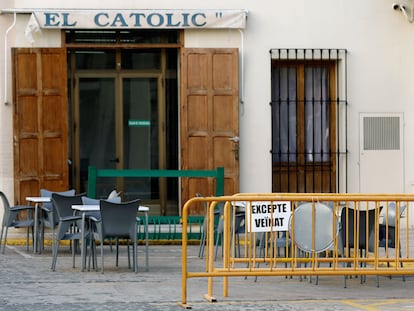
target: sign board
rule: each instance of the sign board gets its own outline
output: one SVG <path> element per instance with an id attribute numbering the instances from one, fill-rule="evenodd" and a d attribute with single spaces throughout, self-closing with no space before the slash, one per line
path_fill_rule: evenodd
<path id="1" fill-rule="evenodd" d="M 288 231 L 289 221 L 292 213 L 291 202 L 289 201 L 254 201 L 246 205 L 246 219 L 248 227 L 248 232 L 258 232 L 281 231 Z"/>
<path id="2" fill-rule="evenodd" d="M 136 127 L 138 126 L 142 127 L 142 126 L 146 127 L 144 126 L 149 126 L 151 125 L 151 121 L 149 120 L 128 120 L 128 126 L 132 127 Z"/>
<path id="3" fill-rule="evenodd" d="M 31 27 L 36 28 L 87 29 L 168 29 L 207 28 L 216 28 L 229 29 L 227 28 L 241 29 L 245 28 L 247 14 L 246 10 L 205 9 L 177 10 L 151 10 L 147 9 L 141 10 L 136 10 L 37 10 L 32 13 L 31 23 L 37 23 Z"/>

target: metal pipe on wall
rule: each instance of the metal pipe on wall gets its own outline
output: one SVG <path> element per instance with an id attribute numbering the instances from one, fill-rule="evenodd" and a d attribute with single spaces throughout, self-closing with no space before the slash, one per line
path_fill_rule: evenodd
<path id="1" fill-rule="evenodd" d="M 4 49 L 5 49 L 4 53 L 5 57 L 4 62 L 4 104 L 7 106 L 9 104 L 8 99 L 8 69 L 7 71 L 8 65 L 8 40 L 8 35 L 10 31 L 14 28 L 16 24 L 17 14 L 15 11 L 13 14 L 13 22 L 11 26 L 7 29 L 4 38 Z"/>

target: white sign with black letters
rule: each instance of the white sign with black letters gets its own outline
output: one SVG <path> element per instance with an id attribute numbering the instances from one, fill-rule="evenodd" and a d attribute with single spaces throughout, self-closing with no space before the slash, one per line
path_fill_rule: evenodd
<path id="1" fill-rule="evenodd" d="M 249 232 L 258 232 L 281 231 L 288 231 L 289 220 L 292 214 L 291 203 L 290 201 L 254 201 L 249 204 L 251 205 L 247 204 L 246 209 L 247 216 L 246 218 Z"/>

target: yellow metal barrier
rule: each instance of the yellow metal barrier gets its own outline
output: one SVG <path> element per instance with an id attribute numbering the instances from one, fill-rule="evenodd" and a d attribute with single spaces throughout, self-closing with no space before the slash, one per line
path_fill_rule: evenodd
<path id="1" fill-rule="evenodd" d="M 207 219 L 205 271 L 188 271 L 187 235 L 182 236 L 182 299 L 180 305 L 187 308 L 187 279 L 203 277 L 208 278 L 208 286 L 205 298 L 211 302 L 217 301 L 213 295 L 213 278 L 223 276 L 223 296 L 228 297 L 228 277 L 237 276 L 296 276 L 343 275 L 346 287 L 346 276 L 353 275 L 403 275 L 414 275 L 412 242 L 414 238 L 410 222 L 410 212 L 414 205 L 414 194 L 326 194 L 322 193 L 304 194 L 251 194 L 245 193 L 231 196 L 196 198 L 189 200 L 183 208 L 182 219 L 183 232 L 187 232 L 189 210 L 196 202 L 206 202 L 208 207 Z M 216 208 L 221 210 L 221 231 L 217 233 L 217 226 L 214 222 Z M 222 255 L 217 256 L 218 241 L 222 250 Z M 221 238 L 216 238 L 219 233 Z"/>

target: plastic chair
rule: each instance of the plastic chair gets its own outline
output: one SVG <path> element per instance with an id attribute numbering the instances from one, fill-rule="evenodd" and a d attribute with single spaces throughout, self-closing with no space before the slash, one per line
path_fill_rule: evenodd
<path id="1" fill-rule="evenodd" d="M 199 249 L 199 255 L 198 253 L 199 258 L 203 258 L 204 256 L 205 247 L 206 243 L 207 235 L 208 215 L 208 202 L 203 202 L 204 214 L 204 218 L 201 230 L 200 242 Z M 217 233 L 217 225 L 220 214 L 220 210 L 215 210 L 214 213 L 214 222 L 215 220 L 214 227 L 214 231 L 216 235 Z M 201 194 L 197 193 L 195 197 L 203 197 Z"/>
<path id="2" fill-rule="evenodd" d="M 281 257 L 281 250 L 283 250 L 286 258 L 289 254 L 291 249 L 291 240 L 289 236 L 288 231 L 280 231 L 278 232 L 262 232 L 256 233 L 256 246 L 258 246 L 259 252 L 258 258 L 265 257 L 266 253 L 265 255 L 266 250 L 271 250 L 276 253 L 277 257 Z M 260 267 L 260 263 L 258 262 L 256 267 Z M 270 255 L 274 258 L 274 253 Z M 285 268 L 287 268 L 287 263 L 285 263 Z M 255 283 L 257 280 L 257 275 L 255 278 Z"/>
<path id="3" fill-rule="evenodd" d="M 379 226 L 379 247 L 384 249 L 387 254 L 389 248 L 396 248 L 396 245 L 398 245 L 399 253 L 399 257 L 402 258 L 399 235 L 397 238 L 395 228 L 396 224 L 397 210 L 395 202 L 389 202 L 388 206 L 382 207 L 381 213 L 382 215 L 382 210 L 385 214 L 382 221 Z M 398 217 L 402 217 L 406 207 L 405 205 L 400 205 L 399 209 L 399 213 Z M 377 287 L 379 287 L 379 276 L 377 276 Z M 402 276 L 403 281 L 405 281 L 405 275 Z M 387 266 L 390 267 L 390 263 L 388 261 Z M 403 266 L 402 261 L 400 264 L 402 268 Z"/>
<path id="4" fill-rule="evenodd" d="M 293 221 L 291 217 L 289 225 L 290 234 L 299 250 L 301 255 L 308 256 L 320 256 L 320 254 L 332 248 L 334 244 L 334 240 L 338 233 L 337 219 L 332 209 L 329 205 L 317 202 L 308 202 L 301 204 L 294 210 Z M 316 284 L 318 284 L 318 276 L 316 276 Z M 292 231 L 292 221 L 294 226 Z"/>
<path id="5" fill-rule="evenodd" d="M 140 199 L 137 199 L 133 201 L 122 203 L 115 203 L 102 200 L 100 202 L 100 206 L 101 220 L 91 218 L 94 222 L 96 226 L 96 229 L 93 233 L 94 237 L 100 241 L 102 268 L 102 273 L 104 273 L 104 258 L 103 241 L 107 238 L 117 238 L 117 244 L 116 255 L 118 258 L 119 248 L 118 239 L 125 239 L 132 240 L 133 244 L 133 258 L 134 272 L 138 273 L 137 242 L 137 223 L 139 219 L 137 215 L 139 207 Z M 129 242 L 128 244 L 128 261 L 129 259 Z M 130 260 L 129 262 L 129 269 L 130 267 Z"/>
<path id="6" fill-rule="evenodd" d="M 73 241 L 72 246 L 73 268 L 75 267 L 75 250 L 81 238 L 81 235 L 78 229 L 82 217 L 79 215 L 74 215 L 72 205 L 82 205 L 82 198 L 83 194 L 72 196 L 66 196 L 56 193 L 52 193 L 52 202 L 55 209 L 59 218 L 59 222 L 53 252 L 52 265 L 51 269 L 55 272 L 57 258 L 60 242 L 60 241 L 65 240 Z"/>
<path id="7" fill-rule="evenodd" d="M 10 206 L 9 202 L 5 194 L 0 191 L 0 196 L 2 200 L 4 212 L 3 213 L 2 227 L 0 237 L 0 247 L 3 242 L 2 254 L 4 254 L 7 241 L 8 227 L 21 228 L 27 228 L 27 236 L 26 243 L 27 251 L 29 248 L 29 229 L 31 226 L 32 232 L 32 241 L 33 239 L 33 228 L 34 224 L 33 213 L 34 207 L 29 205 Z M 27 212 L 26 219 L 19 219 L 17 216 L 23 212 Z M 3 238 L 4 229 L 5 229 L 4 242 Z"/>
<path id="8" fill-rule="evenodd" d="M 286 250 L 286 248 L 290 248 L 291 244 L 291 241 L 288 235 L 288 231 L 282 231 L 278 232 L 273 232 L 273 235 L 277 237 L 271 239 L 271 235 L 270 232 L 262 232 L 257 234 L 258 238 L 259 253 L 259 257 L 264 256 L 264 254 L 266 247 L 266 240 L 267 242 L 267 247 L 270 248 L 274 249 L 277 251 L 277 255 L 280 256 L 281 252 L 280 251 L 281 249 Z"/>
<path id="9" fill-rule="evenodd" d="M 343 249 L 341 254 L 345 254 L 345 250 L 353 249 L 360 252 L 360 256 L 366 255 L 368 251 L 374 251 L 375 227 L 375 215 L 376 211 L 375 209 L 363 210 L 356 210 L 352 208 L 344 207 L 341 212 L 341 221 L 340 236 Z M 347 276 L 344 276 L 344 286 L 346 289 L 346 284 Z M 358 239 L 354 237 L 354 231 L 359 235 Z M 368 236 L 366 236 L 367 228 L 367 220 L 368 222 Z M 364 279 L 361 275 L 361 283 L 363 283 Z M 355 224 L 354 219 L 356 219 L 357 224 Z"/>
<path id="10" fill-rule="evenodd" d="M 234 226 L 235 226 L 234 232 L 233 231 L 231 236 L 232 238 L 234 233 L 235 240 L 235 245 L 237 245 L 237 251 L 236 256 L 240 257 L 241 256 L 240 245 L 240 235 L 245 233 L 246 228 L 245 221 L 245 212 L 236 212 L 235 215 L 235 222 Z"/>
<path id="11" fill-rule="evenodd" d="M 85 214 L 86 219 L 88 219 L 89 229 L 90 227 L 92 231 L 92 226 L 93 222 L 91 219 L 93 217 L 94 221 L 98 221 L 101 219 L 101 215 L 100 211 L 90 211 Z M 84 205 L 100 205 L 100 199 L 91 198 L 86 196 L 82 196 L 82 201 Z M 121 203 L 121 198 L 115 190 L 110 193 L 110 194 L 107 199 L 104 200 L 115 203 Z M 94 245 L 92 245 L 93 239 L 91 239 L 90 247 L 92 252 L 94 251 Z M 112 238 L 108 240 L 110 240 L 110 246 L 112 252 Z M 116 264 L 118 265 L 118 256 Z M 95 266 L 95 261 L 94 264 Z"/>
<path id="12" fill-rule="evenodd" d="M 82 196 L 82 203 L 85 205 L 100 205 L 100 199 L 96 199 L 84 196 Z M 91 217 L 93 216 L 95 220 L 100 220 L 101 216 L 101 215 L 100 211 L 92 211 L 86 213 L 86 217 Z M 116 196 L 118 197 L 110 197 L 112 198 L 102 199 L 109 202 L 117 203 L 121 203 L 121 197 L 120 197 Z"/>
<path id="13" fill-rule="evenodd" d="M 230 218 L 235 217 L 234 226 L 232 219 L 230 225 L 230 230 L 231 240 L 234 234 L 235 240 L 235 244 L 237 247 L 236 249 L 237 251 L 235 255 L 240 257 L 240 234 L 245 233 L 245 212 L 237 211 L 237 206 L 232 206 L 230 213 Z M 223 246 L 224 220 L 224 203 L 222 202 L 218 204 L 220 208 L 218 212 L 219 214 L 219 219 L 217 227 L 215 231 L 216 236 L 215 247 L 215 261 L 217 258 L 219 244 Z"/>
<path id="14" fill-rule="evenodd" d="M 44 249 L 44 238 L 45 228 L 50 228 L 52 231 L 52 248 L 54 244 L 54 238 L 55 234 L 54 229 L 59 225 L 59 219 L 57 213 L 54 208 L 52 202 L 44 202 L 41 207 L 41 212 L 42 214 L 40 218 L 41 232 L 41 244 L 40 250 Z M 40 189 L 40 197 L 47 197 L 51 198 L 52 193 L 56 193 L 67 196 L 75 196 L 75 190 L 73 189 L 65 191 L 59 192 L 49 190 L 45 189 Z"/>
<path id="15" fill-rule="evenodd" d="M 386 249 L 387 247 L 392 248 L 396 248 L 396 242 L 395 229 L 397 213 L 396 204 L 395 202 L 390 202 L 387 207 L 382 207 L 382 211 L 388 215 L 384 215 L 382 222 L 379 226 L 379 247 Z M 399 213 L 398 217 L 402 217 L 406 207 L 405 205 L 401 205 L 399 209 Z M 386 234 L 388 230 L 388 235 Z M 399 244 L 399 239 L 398 242 Z"/>

